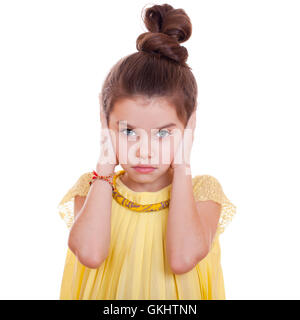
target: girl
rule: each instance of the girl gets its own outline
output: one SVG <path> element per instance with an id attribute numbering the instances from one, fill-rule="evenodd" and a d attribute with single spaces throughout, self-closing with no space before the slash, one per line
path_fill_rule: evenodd
<path id="1" fill-rule="evenodd" d="M 60 299 L 131 299 L 225 299 L 224 283 L 220 259 L 219 236 L 235 213 L 236 207 L 228 200 L 218 180 L 210 175 L 198 175 L 192 178 L 189 160 L 196 120 L 197 93 L 197 82 L 186 62 L 188 55 L 186 48 L 179 44 L 191 37 L 192 25 L 184 10 L 165 4 L 152 6 L 146 10 L 144 17 L 145 25 L 149 31 L 140 35 L 137 40 L 137 52 L 122 59 L 111 69 L 104 82 L 100 96 L 102 139 L 101 154 L 94 171 L 83 173 L 59 203 L 59 213 L 70 229 L 67 252 L 61 286 Z M 114 158 L 108 161 L 103 148 L 105 137 Z M 185 138 L 188 132 L 193 134 L 188 143 Z M 113 171 L 119 163 L 124 170 Z M 179 132 L 184 137 L 179 140 L 175 136 Z M 109 135 L 103 135 L 104 129 L 109 130 Z M 184 161 L 180 161 L 182 154 L 186 153 Z"/>

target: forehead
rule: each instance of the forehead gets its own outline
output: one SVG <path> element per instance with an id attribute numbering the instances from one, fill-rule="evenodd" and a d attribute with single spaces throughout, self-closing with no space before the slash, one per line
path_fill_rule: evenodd
<path id="1" fill-rule="evenodd" d="M 175 106 L 169 103 L 167 99 L 161 98 L 151 98 L 147 99 L 143 97 L 136 97 L 138 98 L 123 99 L 115 103 L 112 111 L 110 115 L 110 121 L 115 124 L 118 120 L 126 120 L 130 124 L 136 127 L 143 128 L 153 128 L 165 125 L 169 123 L 175 123 L 178 127 L 182 126 L 180 119 L 178 119 Z"/>

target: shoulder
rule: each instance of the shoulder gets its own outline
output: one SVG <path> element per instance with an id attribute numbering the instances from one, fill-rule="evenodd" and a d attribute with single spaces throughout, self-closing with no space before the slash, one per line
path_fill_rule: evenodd
<path id="1" fill-rule="evenodd" d="M 201 175 L 197 175 L 192 178 L 193 183 L 215 183 L 219 182 L 217 178 L 211 175 L 207 174 L 203 174 Z"/>
<path id="2" fill-rule="evenodd" d="M 81 174 L 73 184 L 68 190 L 62 199 L 61 198 L 60 204 L 64 203 L 71 200 L 73 198 L 77 195 L 81 196 L 85 196 L 87 195 L 90 188 L 90 184 L 88 183 L 92 180 L 93 174 L 93 172 L 86 172 L 82 174 Z"/>
<path id="3" fill-rule="evenodd" d="M 195 193 L 214 191 L 217 192 L 217 191 L 221 192 L 222 191 L 222 187 L 221 184 L 217 178 L 211 175 L 205 174 L 201 175 L 196 175 L 196 176 L 192 178 L 193 189 Z"/>
<path id="4" fill-rule="evenodd" d="M 195 201 L 204 201 L 211 200 L 221 205 L 221 214 L 219 222 L 219 227 L 221 234 L 225 228 L 235 215 L 236 213 L 236 206 L 230 201 L 226 195 L 220 182 L 216 177 L 206 174 L 201 175 L 197 175 L 192 179 L 193 183 L 193 190 Z"/>
<path id="5" fill-rule="evenodd" d="M 88 194 L 90 187 L 89 183 L 93 176 L 93 172 L 86 172 L 81 174 L 69 188 L 64 195 L 57 206 L 58 212 L 61 217 L 65 222 L 68 228 L 72 226 L 74 219 L 74 204 L 79 205 L 82 203 L 83 199 L 78 198 L 78 202 L 75 203 L 76 196 L 84 197 Z"/>
<path id="6" fill-rule="evenodd" d="M 90 185 L 89 183 L 92 179 L 93 175 L 93 172 L 86 172 L 82 174 L 81 174 L 77 180 L 74 186 L 75 186 L 80 189 L 89 189 Z"/>

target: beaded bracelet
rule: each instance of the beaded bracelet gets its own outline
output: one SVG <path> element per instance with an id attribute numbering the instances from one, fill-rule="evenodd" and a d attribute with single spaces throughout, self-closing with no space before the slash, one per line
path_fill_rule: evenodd
<path id="1" fill-rule="evenodd" d="M 94 174 L 91 181 L 89 183 L 90 185 L 98 179 L 106 181 L 110 184 L 113 190 L 115 189 L 114 186 L 113 182 L 113 178 L 114 174 L 111 174 L 107 176 L 98 175 L 96 171 L 93 170 L 93 174 Z"/>

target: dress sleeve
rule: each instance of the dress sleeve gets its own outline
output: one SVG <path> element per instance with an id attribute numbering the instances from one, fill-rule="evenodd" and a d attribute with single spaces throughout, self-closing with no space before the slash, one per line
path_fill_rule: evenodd
<path id="1" fill-rule="evenodd" d="M 219 181 L 214 177 L 210 175 L 199 175 L 193 178 L 193 188 L 194 196 L 196 201 L 201 201 L 212 200 L 220 204 L 221 204 L 221 213 L 220 218 L 218 223 L 218 227 L 219 233 L 223 233 L 225 229 L 236 213 L 236 206 L 227 198 Z"/>
<path id="2" fill-rule="evenodd" d="M 88 194 L 90 187 L 89 182 L 91 181 L 93 176 L 93 172 L 87 172 L 83 174 L 82 174 L 76 182 L 67 192 L 61 200 L 57 206 L 58 212 L 60 216 L 65 222 L 69 229 L 72 225 L 74 221 L 74 199 L 76 195 L 82 196 L 86 196 Z"/>

